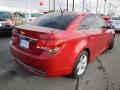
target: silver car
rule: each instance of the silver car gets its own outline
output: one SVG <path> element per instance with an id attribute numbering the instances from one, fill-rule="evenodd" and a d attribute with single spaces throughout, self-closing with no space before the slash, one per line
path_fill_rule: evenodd
<path id="1" fill-rule="evenodd" d="M 112 21 L 113 26 L 114 26 L 116 31 L 120 31 L 120 17 L 112 17 L 111 21 Z"/>
<path id="2" fill-rule="evenodd" d="M 23 18 L 22 16 L 24 24 L 29 23 L 36 18 L 44 14 L 42 13 L 23 13 Z"/>

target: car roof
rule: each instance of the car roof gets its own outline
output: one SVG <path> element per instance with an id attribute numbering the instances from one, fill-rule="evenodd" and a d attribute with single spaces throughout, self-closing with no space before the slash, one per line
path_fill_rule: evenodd
<path id="1" fill-rule="evenodd" d="M 63 12 L 62 15 L 68 14 L 72 14 L 77 15 L 77 12 Z M 50 14 L 61 14 L 61 12 L 50 12 L 52 13 L 47 13 Z"/>
<path id="2" fill-rule="evenodd" d="M 93 15 L 91 14 L 95 15 L 97 15 L 93 13 L 89 13 L 79 12 L 67 11 L 65 11 L 64 10 L 63 15 L 68 14 L 76 15 L 81 16 Z M 52 13 L 47 13 L 50 14 L 61 14 L 61 12 L 50 12 Z"/>

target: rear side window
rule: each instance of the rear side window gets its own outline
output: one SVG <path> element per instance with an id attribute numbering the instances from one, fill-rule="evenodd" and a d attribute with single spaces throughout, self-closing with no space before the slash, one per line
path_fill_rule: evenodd
<path id="1" fill-rule="evenodd" d="M 78 30 L 79 31 L 83 30 L 87 30 L 88 29 L 86 19 L 84 18 L 80 24 Z"/>
<path id="2" fill-rule="evenodd" d="M 52 13 L 44 15 L 43 15 L 33 21 L 32 24 L 35 25 L 45 27 L 57 29 L 64 30 L 68 27 L 67 26 L 78 16 L 76 14 L 66 13 L 65 12 L 62 16 L 60 13 Z"/>
<path id="3" fill-rule="evenodd" d="M 106 20 L 104 20 L 100 17 L 96 15 L 90 15 L 86 17 L 87 25 L 89 29 L 100 29 L 104 26 L 107 26 L 107 23 L 104 21 Z"/>
<path id="4" fill-rule="evenodd" d="M 120 20 L 120 17 L 113 17 L 112 20 Z"/>
<path id="5" fill-rule="evenodd" d="M 105 20 L 98 16 L 96 16 L 96 19 L 99 26 L 98 27 L 98 28 L 107 27 L 107 22 L 106 24 Z"/>
<path id="6" fill-rule="evenodd" d="M 89 29 L 98 29 L 99 25 L 97 22 L 96 17 L 94 15 L 90 15 L 86 17 L 86 19 Z"/>

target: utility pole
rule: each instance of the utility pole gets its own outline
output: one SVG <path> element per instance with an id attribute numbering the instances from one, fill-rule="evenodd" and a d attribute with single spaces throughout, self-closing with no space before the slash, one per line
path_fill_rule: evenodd
<path id="1" fill-rule="evenodd" d="M 104 8 L 104 12 L 103 12 L 105 15 L 106 11 L 106 6 L 107 0 L 105 0 Z"/>
<path id="2" fill-rule="evenodd" d="M 116 6 L 112 5 L 112 13 L 114 13 L 115 7 Z"/>
<path id="3" fill-rule="evenodd" d="M 68 2 L 69 4 L 68 0 L 67 1 L 67 12 L 68 10 Z"/>
<path id="4" fill-rule="evenodd" d="M 74 11 L 74 0 L 73 0 L 72 11 Z"/>
<path id="5" fill-rule="evenodd" d="M 89 2 L 86 2 L 86 6 L 85 4 L 86 8 L 86 12 L 90 12 L 90 8 L 87 6 L 89 6 Z"/>
<path id="6" fill-rule="evenodd" d="M 90 13 L 91 11 L 91 0 L 90 1 Z"/>
<path id="7" fill-rule="evenodd" d="M 101 13 L 101 7 L 99 5 L 99 11 L 97 12 Z"/>
<path id="8" fill-rule="evenodd" d="M 55 12 L 55 5 L 56 1 L 54 0 L 53 1 L 53 9 Z"/>
<path id="9" fill-rule="evenodd" d="M 117 7 L 116 5 L 114 15 L 116 14 Z"/>
<path id="10" fill-rule="evenodd" d="M 50 1 L 50 0 L 49 1 L 49 12 L 51 10 Z"/>
<path id="11" fill-rule="evenodd" d="M 84 13 L 85 5 L 85 0 L 83 0 L 83 11 Z"/>
<path id="12" fill-rule="evenodd" d="M 28 12 L 28 0 L 26 0 L 27 3 L 25 5 L 26 12 Z"/>
<path id="13" fill-rule="evenodd" d="M 111 3 L 109 3 L 109 7 L 108 14 L 109 15 L 111 11 Z"/>
<path id="14" fill-rule="evenodd" d="M 97 14 L 98 6 L 98 0 L 97 1 L 96 12 Z"/>

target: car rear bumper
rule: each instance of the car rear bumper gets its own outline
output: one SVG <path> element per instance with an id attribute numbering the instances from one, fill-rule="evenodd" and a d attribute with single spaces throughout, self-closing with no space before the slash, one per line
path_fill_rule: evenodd
<path id="1" fill-rule="evenodd" d="M 36 55 L 29 53 L 26 52 L 18 48 L 12 44 L 10 44 L 10 46 L 11 52 L 16 61 L 26 69 L 30 71 L 35 74 L 47 77 L 51 77 L 58 76 L 68 75 L 72 73 L 72 67 L 71 63 L 72 64 L 70 60 L 73 58 L 69 59 L 70 62 L 69 63 L 66 59 L 68 58 L 66 57 L 70 57 L 69 55 L 67 56 L 61 55 L 63 56 L 59 55 L 50 54 L 46 52 L 45 52 L 40 55 Z"/>
<path id="2" fill-rule="evenodd" d="M 20 65 L 24 67 L 24 68 L 37 75 L 46 76 L 47 74 L 47 73 L 40 70 L 38 70 L 34 68 L 23 63 L 19 60 L 18 60 L 15 58 L 13 59 Z"/>

